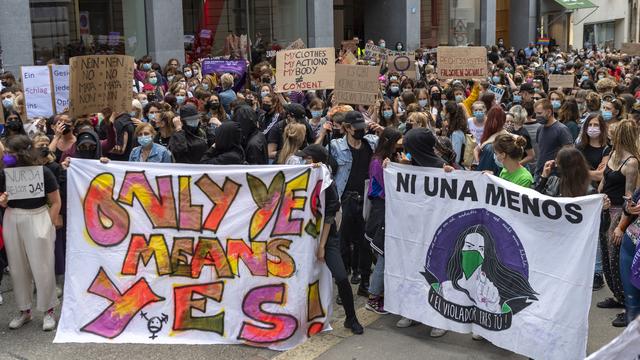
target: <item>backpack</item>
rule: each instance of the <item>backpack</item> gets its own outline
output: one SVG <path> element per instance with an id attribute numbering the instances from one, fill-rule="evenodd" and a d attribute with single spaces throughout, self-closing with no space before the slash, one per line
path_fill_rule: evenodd
<path id="1" fill-rule="evenodd" d="M 467 133 L 463 135 L 465 140 L 462 149 L 462 154 L 460 164 L 466 168 L 470 168 L 474 161 L 474 150 L 477 145 L 477 143 L 475 138 L 471 133 Z"/>

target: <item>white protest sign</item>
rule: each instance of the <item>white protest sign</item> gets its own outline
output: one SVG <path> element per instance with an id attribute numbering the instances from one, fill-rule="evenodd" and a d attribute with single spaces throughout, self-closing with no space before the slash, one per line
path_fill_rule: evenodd
<path id="1" fill-rule="evenodd" d="M 54 93 L 55 103 L 55 112 L 58 114 L 63 112 L 69 108 L 69 104 L 70 88 L 69 84 L 70 74 L 70 70 L 69 65 L 50 65 L 51 75 Z"/>
<path id="2" fill-rule="evenodd" d="M 495 99 L 497 103 L 500 103 L 503 96 L 506 90 L 495 85 L 491 84 L 488 89 L 489 92 L 494 94 L 495 95 Z"/>
<path id="3" fill-rule="evenodd" d="M 170 344 L 242 344 L 281 350 L 293 348 L 320 331 L 330 329 L 329 322 L 333 303 L 331 275 L 325 263 L 317 260 L 316 253 L 325 209 L 323 189 L 331 183 L 328 169 L 305 166 L 214 166 L 148 163 L 112 162 L 105 164 L 90 160 L 75 159 L 68 173 L 67 269 L 62 313 L 54 342 L 80 342 Z"/>
<path id="4" fill-rule="evenodd" d="M 6 188 L 9 200 L 16 200 L 25 199 L 40 198 L 45 196 L 43 166 L 31 166 L 29 167 L 10 167 L 4 169 Z"/>
<path id="5" fill-rule="evenodd" d="M 54 111 L 53 109 L 51 85 L 49 73 L 49 68 L 46 66 L 21 66 L 21 75 L 24 89 L 25 103 L 27 115 L 30 118 L 41 116 L 46 117 L 53 115 Z"/>
<path id="6" fill-rule="evenodd" d="M 495 345 L 535 359 L 584 359 L 586 355 L 589 308 L 591 304 L 593 276 L 603 195 L 572 198 L 553 198 L 481 172 L 456 171 L 447 174 L 440 168 L 415 167 L 391 163 L 384 171 L 386 223 L 385 232 L 385 309 L 389 311 L 437 328 L 480 335 Z"/>

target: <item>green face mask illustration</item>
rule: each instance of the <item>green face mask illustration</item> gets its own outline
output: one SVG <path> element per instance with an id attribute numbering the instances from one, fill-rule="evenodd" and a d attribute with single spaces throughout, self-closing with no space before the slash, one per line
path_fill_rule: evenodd
<path id="1" fill-rule="evenodd" d="M 476 269 L 482 265 L 483 261 L 483 257 L 481 253 L 477 250 L 462 250 L 462 269 L 466 279 L 468 280 L 476 270 Z"/>

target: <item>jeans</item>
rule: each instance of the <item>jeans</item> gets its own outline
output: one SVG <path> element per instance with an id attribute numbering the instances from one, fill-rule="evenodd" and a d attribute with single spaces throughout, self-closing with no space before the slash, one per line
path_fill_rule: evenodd
<path id="1" fill-rule="evenodd" d="M 601 249 L 599 245 L 597 248 L 596 256 L 595 269 L 594 273 L 597 274 L 601 275 L 603 274 L 602 255 Z"/>
<path id="2" fill-rule="evenodd" d="M 630 237 L 625 234 L 621 244 L 620 255 L 620 272 L 625 296 L 624 301 L 626 313 L 626 318 L 628 323 L 634 320 L 640 313 L 640 289 L 636 288 L 631 282 L 631 266 L 636 251 L 636 247 Z"/>
<path id="3" fill-rule="evenodd" d="M 369 294 L 376 296 L 380 296 L 384 294 L 384 269 L 385 263 L 384 256 L 377 254 L 377 262 L 370 280 Z"/>
<path id="4" fill-rule="evenodd" d="M 336 226 L 337 225 L 333 224 L 325 246 L 325 261 L 337 285 L 339 295 L 342 300 L 344 310 L 347 318 L 351 319 L 356 317 L 352 290 L 348 278 L 342 259 L 340 249 L 340 241 L 337 235 Z"/>

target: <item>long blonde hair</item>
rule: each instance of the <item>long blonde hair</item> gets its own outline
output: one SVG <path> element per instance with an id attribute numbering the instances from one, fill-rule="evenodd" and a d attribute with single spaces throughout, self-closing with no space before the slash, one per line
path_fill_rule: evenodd
<path id="1" fill-rule="evenodd" d="M 618 164 L 623 161 L 622 156 L 623 150 L 640 160 L 640 152 L 638 142 L 640 132 L 636 123 L 632 120 L 623 120 L 617 124 L 614 130 L 612 140 L 613 152 L 611 156 L 614 164 Z"/>
<path id="2" fill-rule="evenodd" d="M 306 127 L 304 124 L 296 123 L 289 123 L 285 128 L 283 134 L 283 146 L 279 154 L 277 164 L 285 164 L 288 158 L 301 148 L 304 142 L 306 135 Z"/>

